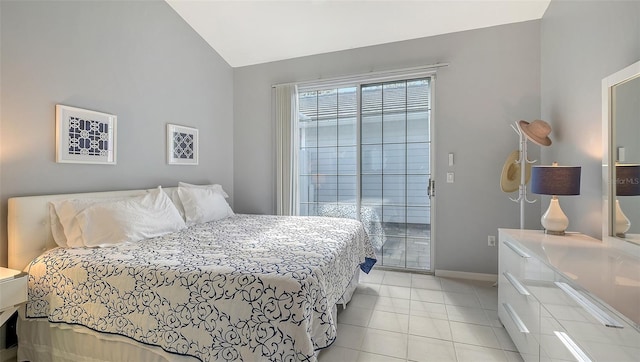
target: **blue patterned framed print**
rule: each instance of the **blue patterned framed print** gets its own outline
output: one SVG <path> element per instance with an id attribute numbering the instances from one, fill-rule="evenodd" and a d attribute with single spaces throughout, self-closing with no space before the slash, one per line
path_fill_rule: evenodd
<path id="1" fill-rule="evenodd" d="M 117 116 L 110 114 L 62 105 L 56 105 L 56 163 L 83 163 L 116 165 L 116 130 Z"/>
<path id="2" fill-rule="evenodd" d="M 167 156 L 168 164 L 179 165 L 198 165 L 198 129 L 171 124 L 167 124 Z"/>

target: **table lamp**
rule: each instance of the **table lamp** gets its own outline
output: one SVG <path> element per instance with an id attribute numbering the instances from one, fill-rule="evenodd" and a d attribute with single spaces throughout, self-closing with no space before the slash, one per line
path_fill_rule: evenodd
<path id="1" fill-rule="evenodd" d="M 549 207 L 540 220 L 547 234 L 560 235 L 564 235 L 569 223 L 568 219 L 561 208 L 557 196 L 562 195 L 580 195 L 580 185 L 581 167 L 571 166 L 559 166 L 554 162 L 552 166 L 532 166 L 531 189 L 531 193 L 546 195 L 552 195 Z"/>
<path id="2" fill-rule="evenodd" d="M 640 195 L 640 165 L 636 164 L 616 164 L 616 196 L 636 196 Z M 625 237 L 625 233 L 629 230 L 631 225 L 630 221 L 623 212 L 620 206 L 618 198 L 615 201 L 616 206 L 615 215 L 615 235 L 619 237 Z"/>

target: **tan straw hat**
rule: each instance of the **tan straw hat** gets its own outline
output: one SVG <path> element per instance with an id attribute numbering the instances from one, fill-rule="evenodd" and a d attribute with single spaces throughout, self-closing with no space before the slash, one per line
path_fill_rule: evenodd
<path id="1" fill-rule="evenodd" d="M 503 167 L 501 175 L 500 184 L 502 191 L 507 193 L 516 191 L 519 189 L 521 173 L 520 163 L 518 163 L 519 157 L 519 151 L 515 149 L 508 157 Z M 525 177 L 525 184 L 529 182 L 531 175 L 531 164 L 527 162 L 526 164 Z"/>
<path id="2" fill-rule="evenodd" d="M 551 128 L 549 124 L 542 120 L 535 120 L 530 123 L 521 119 L 519 122 L 519 127 L 530 140 L 537 144 L 541 146 L 547 146 L 551 145 L 552 141 L 548 136 L 551 132 Z"/>

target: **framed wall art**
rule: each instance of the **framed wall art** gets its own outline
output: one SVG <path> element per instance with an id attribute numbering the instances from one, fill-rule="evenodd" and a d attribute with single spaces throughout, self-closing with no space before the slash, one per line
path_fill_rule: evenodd
<path id="1" fill-rule="evenodd" d="M 168 164 L 181 165 L 198 165 L 198 129 L 171 124 L 167 124 L 167 154 Z"/>
<path id="2" fill-rule="evenodd" d="M 116 130 L 117 116 L 110 114 L 62 105 L 56 105 L 56 163 L 83 163 L 116 165 Z"/>

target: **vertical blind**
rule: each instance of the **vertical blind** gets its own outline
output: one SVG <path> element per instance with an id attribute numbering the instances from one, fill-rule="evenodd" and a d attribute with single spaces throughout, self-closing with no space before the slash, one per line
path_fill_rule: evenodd
<path id="1" fill-rule="evenodd" d="M 277 215 L 298 215 L 298 202 L 297 198 L 298 192 L 298 160 L 298 97 L 297 86 L 293 85 L 282 85 L 274 87 L 274 92 L 276 131 L 276 209 Z"/>

